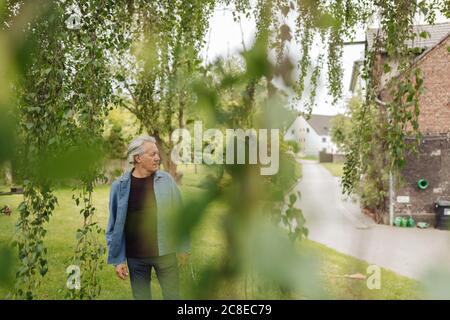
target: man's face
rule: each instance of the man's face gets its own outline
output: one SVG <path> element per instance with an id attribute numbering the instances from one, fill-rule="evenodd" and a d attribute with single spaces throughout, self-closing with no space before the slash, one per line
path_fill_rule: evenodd
<path id="1" fill-rule="evenodd" d="M 154 172 L 158 170 L 159 169 L 160 161 L 159 152 L 157 147 L 155 143 L 149 142 L 145 142 L 143 146 L 145 152 L 141 155 L 136 156 L 136 162 L 144 169 L 150 172 Z"/>

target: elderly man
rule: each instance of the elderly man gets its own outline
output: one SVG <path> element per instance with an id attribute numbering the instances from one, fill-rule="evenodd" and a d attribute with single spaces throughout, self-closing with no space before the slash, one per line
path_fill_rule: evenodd
<path id="1" fill-rule="evenodd" d="M 159 170 L 160 159 L 155 139 L 149 136 L 140 136 L 132 141 L 128 147 L 127 158 L 133 166 L 132 170 L 125 173 L 113 183 L 111 188 L 109 209 L 110 215 L 106 233 L 106 237 L 108 249 L 108 263 L 114 265 L 117 276 L 121 279 L 126 279 L 129 269 L 131 286 L 134 299 L 151 299 L 151 272 L 154 267 L 161 287 L 164 299 L 179 299 L 179 282 L 177 258 L 177 252 L 180 264 L 185 264 L 188 258 L 189 244 L 185 243 L 180 247 L 176 248 L 168 227 L 170 213 L 175 211 L 181 204 L 181 197 L 179 189 L 170 174 Z"/>

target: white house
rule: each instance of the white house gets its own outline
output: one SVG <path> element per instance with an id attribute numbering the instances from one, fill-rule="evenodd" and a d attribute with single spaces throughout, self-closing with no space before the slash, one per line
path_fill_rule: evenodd
<path id="1" fill-rule="evenodd" d="M 340 153 L 336 145 L 331 140 L 330 132 L 331 128 L 330 120 L 334 118 L 334 116 L 322 115 L 314 115 L 313 113 L 307 121 L 303 116 L 298 116 L 286 132 L 284 136 L 284 141 L 297 141 L 300 146 L 300 153 L 305 155 L 318 156 L 320 151 L 324 151 L 331 154 L 336 154 Z"/>

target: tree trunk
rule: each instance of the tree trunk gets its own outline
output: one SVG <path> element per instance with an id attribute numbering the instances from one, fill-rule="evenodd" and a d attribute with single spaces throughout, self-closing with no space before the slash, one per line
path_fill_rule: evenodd
<path id="1" fill-rule="evenodd" d="M 153 134 L 156 140 L 156 144 L 159 150 L 160 155 L 161 159 L 161 162 L 165 170 L 170 174 L 171 174 L 175 181 L 178 185 L 181 185 L 182 176 L 183 176 L 181 172 L 177 172 L 177 164 L 175 164 L 172 160 L 170 155 L 172 150 L 172 148 L 170 147 L 166 147 L 164 143 L 161 139 L 158 134 Z"/>
<path id="2" fill-rule="evenodd" d="M 13 171 L 11 162 L 5 162 L 2 169 L 3 177 L 2 177 L 4 180 L 6 185 L 11 186 L 13 186 L 14 181 L 13 178 Z"/>

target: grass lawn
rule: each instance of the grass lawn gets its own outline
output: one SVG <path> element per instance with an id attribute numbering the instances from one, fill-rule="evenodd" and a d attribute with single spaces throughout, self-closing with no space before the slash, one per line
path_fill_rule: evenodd
<path id="1" fill-rule="evenodd" d="M 385 299 L 389 300 L 394 299 L 423 299 L 423 288 L 419 282 L 414 280 L 397 274 L 391 271 L 381 268 L 381 289 L 368 290 L 365 280 L 358 280 L 341 277 L 344 275 L 353 275 L 359 273 L 368 276 L 367 271 L 368 264 L 361 260 L 340 253 L 321 244 L 307 240 L 306 247 L 310 248 L 318 256 L 321 263 L 321 271 L 325 291 L 330 298 L 337 299 Z"/>
<path id="2" fill-rule="evenodd" d="M 314 160 L 318 161 L 319 159 L 319 157 L 314 155 L 303 155 L 305 156 L 301 156 L 300 158 L 306 160 Z"/>
<path id="3" fill-rule="evenodd" d="M 333 176 L 337 177 L 341 177 L 343 174 L 343 163 L 321 163 L 321 165 L 327 169 Z"/>
<path id="4" fill-rule="evenodd" d="M 321 276 L 321 286 L 325 293 L 324 298 L 339 299 L 408 299 L 421 298 L 419 283 L 415 281 L 386 270 L 382 270 L 381 290 L 368 290 L 365 280 L 356 280 L 339 277 L 343 275 L 359 273 L 366 274 L 367 263 L 339 253 L 322 245 L 306 240 L 303 247 L 312 253 L 320 263 L 318 272 Z M 48 250 L 49 271 L 38 293 L 40 299 L 63 299 L 65 294 L 60 291 L 65 287 L 66 277 L 65 269 L 70 263 L 70 258 L 74 250 L 75 240 L 75 231 L 82 221 L 74 202 L 71 198 L 72 192 L 70 188 L 63 188 L 56 191 L 59 206 L 55 211 L 48 226 L 48 233 L 45 240 Z M 219 261 L 225 243 L 221 228 L 223 222 L 222 218 L 225 212 L 223 205 L 213 204 L 208 208 L 208 212 L 201 224 L 196 228 L 192 237 L 192 249 L 191 260 L 195 270 L 200 270 L 202 266 Z M 128 280 L 122 281 L 115 276 L 113 268 L 105 264 L 100 273 L 102 291 L 100 299 L 131 299 L 131 293 Z M 0 206 L 6 204 L 15 209 L 10 217 L 0 215 L 0 245 L 6 245 L 13 237 L 17 215 L 17 206 L 21 200 L 21 195 L 0 196 Z M 192 169 L 185 170 L 184 182 L 182 187 L 183 197 L 188 198 L 203 191 L 200 187 L 202 179 L 207 173 L 205 169 L 199 166 L 197 175 Z M 94 201 L 98 211 L 97 218 L 101 225 L 105 227 L 108 216 L 107 208 L 108 202 L 109 186 L 101 186 L 95 189 Z M 223 283 L 214 298 L 229 299 L 245 299 L 244 287 L 241 281 Z M 284 297 L 278 292 L 259 292 L 255 289 L 246 296 L 250 298 L 263 298 L 276 299 Z M 161 293 L 156 279 L 152 283 L 153 295 L 155 299 L 161 299 Z M 182 279 L 186 279 L 192 273 L 187 269 L 182 275 Z M 0 298 L 4 297 L 7 292 L 6 288 L 0 288 Z M 188 298 L 188 288 L 183 288 L 182 297 Z M 293 298 L 309 298 L 300 294 Z"/>

